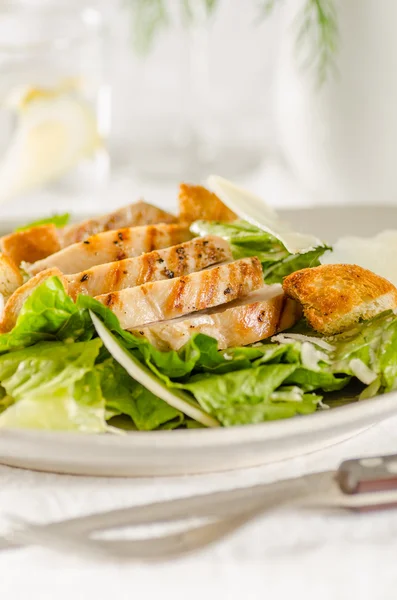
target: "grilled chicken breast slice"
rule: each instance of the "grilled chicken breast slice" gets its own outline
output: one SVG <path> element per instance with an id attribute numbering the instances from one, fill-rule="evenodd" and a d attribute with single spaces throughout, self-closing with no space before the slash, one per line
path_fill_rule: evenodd
<path id="1" fill-rule="evenodd" d="M 172 318 L 226 303 L 247 295 L 263 285 L 263 274 L 260 261 L 255 257 L 239 260 L 171 280 L 147 283 L 140 286 L 113 293 L 98 296 L 97 300 L 112 310 L 120 320 L 121 326 L 125 329 L 137 328 L 143 325 Z"/>
<path id="2" fill-rule="evenodd" d="M 41 272 L 16 289 L 7 302 L 2 313 L 0 323 L 0 333 L 4 333 L 12 330 L 16 323 L 19 314 L 23 305 L 28 298 L 37 287 L 42 284 L 44 280 L 50 277 L 58 276 L 66 289 L 67 283 L 62 273 L 56 268 L 51 268 Z"/>
<path id="3" fill-rule="evenodd" d="M 172 215 L 150 204 L 141 201 L 122 208 L 112 213 L 94 218 L 62 228 L 57 228 L 52 224 L 39 226 L 23 231 L 13 233 L 0 239 L 0 249 L 18 265 L 23 261 L 31 263 L 41 260 L 75 243 L 83 241 L 93 235 L 110 230 L 161 223 L 174 223 L 177 219 Z"/>
<path id="4" fill-rule="evenodd" d="M 183 276 L 221 262 L 232 259 L 229 243 L 217 236 L 206 236 L 160 250 L 147 253 L 137 257 L 100 265 L 79 273 L 65 276 L 68 283 L 68 293 L 74 299 L 80 294 L 95 296 L 118 291 L 127 288 L 141 285 L 148 282 L 174 278 Z"/>
<path id="5" fill-rule="evenodd" d="M 80 223 L 70 225 L 63 228 L 60 232 L 61 247 L 63 248 L 86 239 L 91 236 L 102 232 L 129 227 L 148 225 L 159 223 L 174 223 L 178 220 L 172 215 L 163 210 L 145 202 L 140 201 L 124 207 L 114 212 L 98 217 L 86 220 Z"/>
<path id="6" fill-rule="evenodd" d="M 271 285 L 263 288 L 229 304 L 196 314 L 150 325 L 140 329 L 131 330 L 137 337 L 144 337 L 157 348 L 162 351 L 179 350 L 190 338 L 193 334 L 202 333 L 217 339 L 219 349 L 251 344 L 269 337 L 278 332 L 293 326 L 301 315 L 301 310 L 298 304 L 285 296 L 280 285 Z"/>
<path id="7" fill-rule="evenodd" d="M 44 259 L 26 267 L 27 271 L 33 275 L 48 268 L 56 267 L 66 274 L 72 274 L 81 269 L 86 270 L 94 266 L 138 256 L 143 253 L 171 246 L 189 240 L 192 236 L 189 230 L 189 226 L 185 224 L 159 224 L 146 226 L 127 228 L 101 233 L 90 237 L 86 240 L 72 245 Z"/>
<path id="8" fill-rule="evenodd" d="M 18 287 L 22 285 L 23 281 L 22 275 L 19 269 L 12 260 L 8 257 L 0 253 L 0 294 L 5 298 L 9 297 Z"/>

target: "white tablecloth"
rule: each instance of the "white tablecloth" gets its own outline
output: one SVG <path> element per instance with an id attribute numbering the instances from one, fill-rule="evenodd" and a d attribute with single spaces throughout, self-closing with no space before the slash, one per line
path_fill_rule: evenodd
<path id="1" fill-rule="evenodd" d="M 133 598 L 137 594 L 144 598 L 160 597 L 173 600 L 203 598 L 248 598 L 253 600 L 267 598 L 296 598 L 334 600 L 355 597 L 362 599 L 395 600 L 397 579 L 396 559 L 397 551 L 397 510 L 365 515 L 344 514 L 339 516 L 316 513 L 276 512 L 270 513 L 214 547 L 194 556 L 162 565 L 149 566 L 134 564 L 97 563 L 93 560 L 65 556 L 37 548 L 0 552 L 0 596 L 11 600 L 23 598 L 68 600 L 73 599 L 105 599 L 111 595 L 118 600 Z M 309 471 L 333 468 L 345 457 L 395 452 L 397 448 L 397 418 L 393 418 L 370 429 L 346 442 L 313 454 L 280 463 L 253 469 L 197 477 L 137 479 L 103 479 L 53 475 L 0 467 L 0 512 L 2 529 L 7 528 L 7 515 L 15 515 L 41 522 L 75 516 L 96 510 L 107 509 L 217 489 L 268 481 Z"/>
<path id="2" fill-rule="evenodd" d="M 396 600 L 397 510 L 378 514 L 331 516 L 322 514 L 270 513 L 218 545 L 196 556 L 159 566 L 103 564 L 61 555 L 35 548 L 0 553 L 0 597 L 9 600 L 29 599 L 86 600 L 146 598 L 158 597 L 164 599 L 242 598 L 256 599 L 299 598 L 322 600 L 338 600 L 352 597 L 371 600 Z M 333 468 L 344 458 L 372 454 L 397 452 L 397 417 L 375 426 L 366 432 L 344 443 L 317 453 L 281 463 L 243 471 L 195 477 L 160 479 L 102 479 L 61 476 L 31 472 L 0 466 L 0 528 L 8 528 L 7 514 L 43 522 L 91 512 L 198 492 L 269 481 L 310 471 Z M 23 210 L 17 205 L 2 208 L 2 223 L 8 216 L 23 219 L 22 213 L 42 214 L 54 206 L 50 197 Z M 288 182 L 281 185 L 276 175 L 270 186 L 274 185 L 273 202 L 278 205 L 294 205 L 305 203 L 289 192 Z M 146 198 L 169 208 L 176 205 L 176 189 L 168 190 L 166 197 L 143 185 Z M 113 195 L 116 204 L 120 205 L 135 198 L 138 188 L 119 181 Z M 56 206 L 58 211 L 68 207 L 77 211 L 99 209 L 98 198 L 92 206 L 78 202 Z"/>

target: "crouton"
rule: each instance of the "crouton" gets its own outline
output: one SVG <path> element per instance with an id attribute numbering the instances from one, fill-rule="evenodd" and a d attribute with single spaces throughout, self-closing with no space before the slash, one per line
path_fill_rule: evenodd
<path id="1" fill-rule="evenodd" d="M 197 220 L 233 221 L 238 218 L 230 209 L 226 207 L 216 195 L 205 188 L 201 186 L 197 186 L 181 183 L 179 191 L 179 200 L 180 220 L 186 222 L 190 223 Z"/>
<path id="2" fill-rule="evenodd" d="M 0 239 L 0 246 L 4 254 L 12 259 L 16 265 L 20 265 L 24 261 L 31 263 L 41 260 L 58 251 L 61 249 L 58 234 L 58 230 L 54 224 L 49 224 L 31 228 L 23 231 L 12 233 Z"/>
<path id="3" fill-rule="evenodd" d="M 344 264 L 329 264 L 311 268 L 306 268 L 291 274 L 284 279 L 283 286 L 286 295 L 302 304 L 304 314 L 311 326 L 317 331 L 325 335 L 333 335 L 351 328 L 358 322 L 362 320 L 367 320 L 388 309 L 395 309 L 397 305 L 397 289 L 390 282 L 368 270 L 356 265 Z"/>
<path id="4" fill-rule="evenodd" d="M 11 259 L 3 254 L 0 253 L 0 293 L 7 299 L 18 287 L 22 285 L 23 281 L 22 275 L 19 269 Z"/>
<path id="5" fill-rule="evenodd" d="M 24 303 L 34 290 L 46 279 L 53 276 L 58 276 L 66 289 L 67 282 L 60 270 L 56 268 L 51 268 L 41 272 L 29 280 L 15 291 L 8 300 L 5 306 L 0 323 L 0 333 L 4 333 L 12 330 L 15 325 L 21 309 Z"/>

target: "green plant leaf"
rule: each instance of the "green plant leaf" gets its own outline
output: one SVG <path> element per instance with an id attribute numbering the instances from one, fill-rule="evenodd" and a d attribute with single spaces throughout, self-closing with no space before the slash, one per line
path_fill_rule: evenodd
<path id="1" fill-rule="evenodd" d="M 19 232 L 24 231 L 36 227 L 49 224 L 54 224 L 57 228 L 61 228 L 65 226 L 69 223 L 70 217 L 70 213 L 66 213 L 61 215 L 55 215 L 51 217 L 37 220 L 25 225 L 18 228 L 14 231 Z"/>

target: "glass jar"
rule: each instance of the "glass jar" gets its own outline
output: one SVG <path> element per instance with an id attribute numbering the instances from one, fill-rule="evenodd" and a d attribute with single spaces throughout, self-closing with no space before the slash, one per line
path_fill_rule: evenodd
<path id="1" fill-rule="evenodd" d="M 106 142 L 110 125 L 110 93 L 105 77 L 103 17 L 95 0 L 16 0 L 0 4 L 0 204 L 26 196 L 39 189 L 55 190 L 68 193 L 84 189 L 91 190 L 106 180 L 108 169 Z"/>

